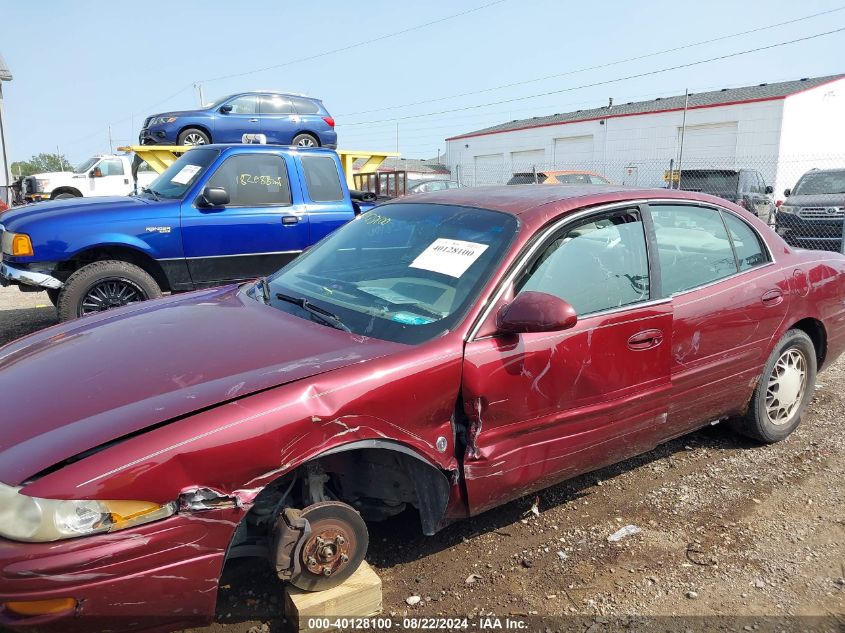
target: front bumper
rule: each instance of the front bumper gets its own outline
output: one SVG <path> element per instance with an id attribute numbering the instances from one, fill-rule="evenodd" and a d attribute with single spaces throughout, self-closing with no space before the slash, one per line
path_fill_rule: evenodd
<path id="1" fill-rule="evenodd" d="M 44 273 L 26 270 L 14 267 L 4 262 L 0 261 L 0 285 L 4 286 L 13 285 L 18 285 L 38 287 L 49 289 L 58 289 L 63 286 L 63 282 L 56 278 Z"/>
<path id="2" fill-rule="evenodd" d="M 214 616 L 218 583 L 233 524 L 216 517 L 215 523 L 200 522 L 189 516 L 177 515 L 168 519 L 120 532 L 47 543 L 23 543 L 0 539 L 0 630 L 9 627 L 27 629 L 36 625 L 39 631 L 90 632 L 103 630 L 120 631 L 145 630 L 169 625 L 167 630 L 173 630 L 174 624 L 196 626 L 209 623 Z M 68 597 L 76 601 L 75 609 L 54 614 L 21 616 L 4 606 L 9 602 L 41 601 Z"/>
<path id="3" fill-rule="evenodd" d="M 141 130 L 139 137 L 139 143 L 142 145 L 147 145 L 162 144 L 175 145 L 177 141 L 176 134 L 165 128 L 146 128 Z"/>

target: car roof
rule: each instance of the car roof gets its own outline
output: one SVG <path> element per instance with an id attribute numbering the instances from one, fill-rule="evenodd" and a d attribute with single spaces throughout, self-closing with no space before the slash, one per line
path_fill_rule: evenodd
<path id="1" fill-rule="evenodd" d="M 478 208 L 507 213 L 518 216 L 528 224 L 549 219 L 550 212 L 557 214 L 595 205 L 629 200 L 634 201 L 653 199 L 674 199 L 708 203 L 735 209 L 739 207 L 723 199 L 708 194 L 680 190 L 656 188 L 642 188 L 614 185 L 551 185 L 540 187 L 532 184 L 522 185 L 502 185 L 458 188 L 414 195 L 413 204 L 426 203 L 445 204 Z M 412 203 L 407 199 L 397 199 L 383 204 Z"/>
<path id="2" fill-rule="evenodd" d="M 246 91 L 233 93 L 224 98 L 226 99 L 244 95 L 253 95 L 268 94 L 291 97 L 296 97 L 320 102 L 320 99 L 299 93 L 279 91 L 277 90 L 252 90 L 250 91 Z"/>

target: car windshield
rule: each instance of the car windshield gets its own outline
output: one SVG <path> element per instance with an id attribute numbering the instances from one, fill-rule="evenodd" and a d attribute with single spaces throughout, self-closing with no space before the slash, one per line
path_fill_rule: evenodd
<path id="1" fill-rule="evenodd" d="M 714 192 L 736 192 L 738 188 L 739 176 L 738 172 L 726 170 L 715 170 L 713 171 L 683 171 L 681 175 L 680 189 L 691 191 Z"/>
<path id="2" fill-rule="evenodd" d="M 74 173 L 80 174 L 82 173 L 86 173 L 101 159 L 98 157 L 92 157 L 76 166 L 74 169 Z"/>
<path id="3" fill-rule="evenodd" d="M 214 109 L 219 107 L 234 95 L 226 95 L 209 104 L 206 104 L 204 107 L 208 109 Z"/>
<path id="4" fill-rule="evenodd" d="M 805 174 L 800 180 L 792 192 L 793 195 L 809 195 L 840 194 L 845 193 L 845 171 L 837 171 L 833 172 L 813 172 Z"/>
<path id="5" fill-rule="evenodd" d="M 399 203 L 379 207 L 360 216 L 329 236 L 269 279 L 269 298 L 272 306 L 304 318 L 322 322 L 289 298 L 306 299 L 308 304 L 331 314 L 353 333 L 408 344 L 419 344 L 452 330 L 463 317 L 501 259 L 517 229 L 516 217 L 504 213 L 459 206 L 418 203 Z"/>
<path id="6" fill-rule="evenodd" d="M 202 148 L 189 150 L 179 158 L 150 184 L 146 189 L 158 197 L 172 199 L 181 198 L 192 184 L 200 177 L 219 154 L 219 150 Z"/>

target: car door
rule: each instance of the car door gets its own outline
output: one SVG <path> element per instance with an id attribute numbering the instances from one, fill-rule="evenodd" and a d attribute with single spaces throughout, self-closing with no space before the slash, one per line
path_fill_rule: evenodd
<path id="1" fill-rule="evenodd" d="M 355 217 L 347 189 L 342 178 L 338 161 L 333 154 L 317 154 L 313 155 L 300 155 L 298 161 L 302 169 L 304 188 L 304 196 L 308 217 L 311 243 L 315 243 Z"/>
<path id="2" fill-rule="evenodd" d="M 225 156 L 198 187 L 200 193 L 204 187 L 225 189 L 231 199 L 228 205 L 210 208 L 202 205 L 199 192 L 194 198 L 186 198 L 182 205 L 182 228 L 183 246 L 192 280 L 197 286 L 251 278 L 270 274 L 301 253 L 309 243 L 308 213 L 302 204 L 292 204 L 292 199 L 301 199 L 297 179 L 289 178 L 289 173 L 296 174 L 291 158 L 283 154 L 252 152 Z M 296 196 L 292 196 L 292 181 Z"/>
<path id="3" fill-rule="evenodd" d="M 266 137 L 268 143 L 290 145 L 298 127 L 298 117 L 289 97 L 268 94 L 259 96 L 259 108 L 261 123 L 261 131 Z"/>
<path id="4" fill-rule="evenodd" d="M 751 225 L 734 212 L 713 207 L 672 202 L 650 205 L 660 269 L 662 292 L 672 299 L 673 329 L 671 340 L 671 368 L 672 392 L 668 424 L 675 435 L 680 435 L 707 422 L 741 410 L 746 403 L 766 359 L 771 340 L 787 314 L 789 294 L 787 276 L 776 266 L 762 239 Z"/>
<path id="5" fill-rule="evenodd" d="M 664 436 L 668 404 L 672 313 L 670 300 L 653 300 L 660 287 L 651 274 L 646 238 L 647 217 L 639 207 L 625 206 L 564 222 L 559 228 L 551 228 L 533 251 L 526 254 L 495 308 L 519 293 L 531 290 L 553 294 L 568 301 L 579 315 L 575 326 L 564 331 L 497 336 L 494 308 L 477 333 L 466 344 L 462 386 L 463 404 L 469 427 L 463 473 L 472 514 L 576 475 L 651 449 Z"/>
<path id="6" fill-rule="evenodd" d="M 89 179 L 91 195 L 98 196 L 112 196 L 125 195 L 129 193 L 130 189 L 129 182 L 130 184 L 129 175 L 125 173 L 124 162 L 118 158 L 103 158 L 89 173 L 94 175 Z"/>
<path id="7" fill-rule="evenodd" d="M 243 134 L 256 134 L 261 133 L 258 95 L 241 95 L 230 100 L 220 107 L 215 118 L 213 141 L 217 143 L 241 143 Z"/>

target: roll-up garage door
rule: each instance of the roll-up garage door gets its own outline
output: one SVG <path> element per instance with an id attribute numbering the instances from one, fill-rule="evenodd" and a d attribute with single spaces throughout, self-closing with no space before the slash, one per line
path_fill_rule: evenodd
<path id="1" fill-rule="evenodd" d="M 499 184 L 505 182 L 503 178 L 504 158 L 504 154 L 498 154 L 478 155 L 474 157 L 475 178 L 474 185 L 493 184 Z"/>
<path id="2" fill-rule="evenodd" d="M 545 168 L 545 150 L 539 149 L 537 150 L 516 151 L 511 153 L 512 170 L 514 173 L 525 172 L 530 172 L 535 168 L 540 171 Z"/>
<path id="3" fill-rule="evenodd" d="M 593 148 L 594 142 L 593 135 L 584 135 L 554 139 L 554 164 L 556 169 L 591 169 L 593 166 Z"/>
<path id="4" fill-rule="evenodd" d="M 736 122 L 728 122 L 713 124 L 687 126 L 683 135 L 683 167 L 688 169 L 720 167 L 729 169 L 735 167 L 738 128 Z M 679 128 L 679 146 L 681 132 Z"/>

